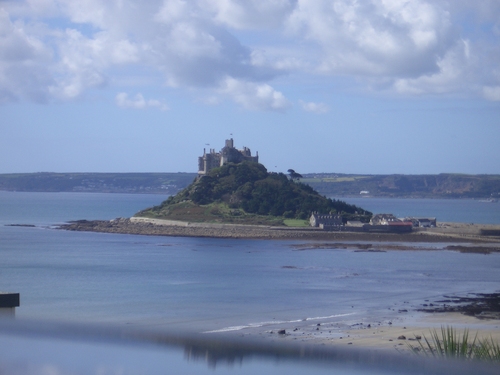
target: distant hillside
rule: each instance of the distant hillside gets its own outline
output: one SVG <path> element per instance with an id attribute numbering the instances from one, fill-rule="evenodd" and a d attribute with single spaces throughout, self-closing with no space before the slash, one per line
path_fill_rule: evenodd
<path id="1" fill-rule="evenodd" d="M 263 165 L 255 162 L 245 161 L 237 164 L 231 163 L 211 170 L 205 175 L 174 196 L 170 197 L 160 205 L 140 212 L 135 216 L 140 216 L 198 222 L 224 222 L 254 224 L 271 224 L 278 225 L 283 224 L 283 219 L 295 219 L 306 220 L 314 210 L 323 213 L 335 212 L 343 215 L 344 219 L 354 219 L 367 221 L 371 218 L 371 213 L 353 205 L 340 201 L 327 198 L 319 194 L 310 186 L 290 179 L 282 173 L 269 173 Z"/>
<path id="2" fill-rule="evenodd" d="M 453 174 L 425 175 L 358 175 L 321 173 L 323 174 L 304 174 L 303 182 L 308 184 L 320 193 L 327 196 L 359 196 L 361 192 L 366 195 L 377 197 L 397 197 L 460 198 L 500 198 L 500 175 L 475 175 Z"/>
<path id="3" fill-rule="evenodd" d="M 27 173 L 23 174 L 0 174 L 0 190 L 13 191 L 38 192 L 99 192 L 122 193 L 142 193 L 175 194 L 192 182 L 197 175 L 196 173 Z"/>
<path id="4" fill-rule="evenodd" d="M 475 175 L 453 174 L 425 175 L 366 175 L 322 173 L 318 174 L 304 174 L 301 182 L 309 185 L 321 194 L 327 196 L 360 196 L 361 191 L 368 192 L 368 196 L 379 197 L 476 198 L 500 198 L 500 175 Z M 14 191 L 41 192 L 98 192 L 121 193 L 148 193 L 172 195 L 187 187 L 196 177 L 197 173 L 26 173 L 22 174 L 0 174 L 0 190 Z"/>

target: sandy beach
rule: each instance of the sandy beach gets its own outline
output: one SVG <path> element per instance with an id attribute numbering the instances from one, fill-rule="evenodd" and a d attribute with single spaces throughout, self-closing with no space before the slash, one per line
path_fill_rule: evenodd
<path id="1" fill-rule="evenodd" d="M 371 319 L 360 321 L 353 318 L 340 323 L 334 321 L 318 323 L 312 322 L 308 324 L 291 324 L 287 327 L 282 327 L 278 330 L 267 330 L 259 332 L 241 333 L 245 336 L 256 336 L 275 342 L 294 342 L 299 344 L 347 346 L 373 350 L 392 351 L 411 353 L 410 345 L 417 347 L 419 339 L 430 338 L 433 330 L 440 332 L 441 327 L 453 327 L 461 336 L 465 329 L 469 329 L 469 336 L 472 340 L 477 333 L 478 339 L 492 339 L 496 342 L 500 342 L 500 319 L 483 320 L 457 313 L 432 313 L 430 314 L 412 314 L 398 319 L 386 320 Z"/>

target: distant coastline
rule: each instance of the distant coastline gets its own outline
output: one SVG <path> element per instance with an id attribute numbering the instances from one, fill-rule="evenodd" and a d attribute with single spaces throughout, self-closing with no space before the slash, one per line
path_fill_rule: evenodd
<path id="1" fill-rule="evenodd" d="M 438 198 L 495 200 L 500 200 L 500 175 L 470 175 L 446 173 L 435 175 L 365 175 L 330 173 L 302 173 L 301 182 L 309 185 L 321 194 L 330 197 L 415 198 Z M 187 186 L 197 177 L 197 173 L 188 172 L 166 173 L 60 173 L 44 172 L 42 173 L 22 173 L 0 174 L 0 191 L 49 192 L 81 192 L 147 194 L 157 194 L 174 195 Z"/>

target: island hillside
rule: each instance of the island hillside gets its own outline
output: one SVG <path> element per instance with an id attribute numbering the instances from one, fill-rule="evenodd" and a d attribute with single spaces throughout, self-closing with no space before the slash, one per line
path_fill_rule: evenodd
<path id="1" fill-rule="evenodd" d="M 170 197 L 160 205 L 141 211 L 134 216 L 194 222 L 203 222 L 298 226 L 307 224 L 307 220 L 312 212 L 341 214 L 344 221 L 351 220 L 369 221 L 372 213 L 356 206 L 322 196 L 310 186 L 290 178 L 282 173 L 270 173 L 262 164 L 251 161 L 244 161 L 240 163 L 229 163 L 217 168 L 212 169 L 175 195 Z"/>

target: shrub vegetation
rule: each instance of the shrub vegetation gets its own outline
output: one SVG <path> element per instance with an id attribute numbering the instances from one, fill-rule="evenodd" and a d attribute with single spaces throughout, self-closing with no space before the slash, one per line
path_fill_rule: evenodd
<path id="1" fill-rule="evenodd" d="M 409 345 L 410 349 L 415 353 L 430 356 L 446 358 L 456 358 L 468 360 L 473 359 L 479 360 L 500 361 L 500 344 L 491 339 L 478 339 L 476 334 L 471 341 L 468 330 L 465 330 L 461 336 L 453 327 L 441 327 L 441 333 L 435 330 L 431 332 L 431 339 L 424 338 L 424 342 L 420 341 L 418 346 Z"/>
<path id="2" fill-rule="evenodd" d="M 371 216 L 371 212 L 339 200 L 332 200 L 321 195 L 308 185 L 289 179 L 284 173 L 269 173 L 263 165 L 258 163 L 245 161 L 237 164 L 231 163 L 212 170 L 206 175 L 196 179 L 193 183 L 176 195 L 170 197 L 159 206 L 140 212 L 140 216 L 168 217 L 182 205 L 188 202 L 198 207 L 213 206 L 210 212 L 221 214 L 225 212 L 229 216 L 241 216 L 256 215 L 262 217 L 275 217 L 304 220 L 308 218 L 313 211 L 324 213 L 335 213 L 342 214 L 345 221 L 354 219 L 368 222 Z M 233 222 L 242 220 L 225 220 Z"/>

